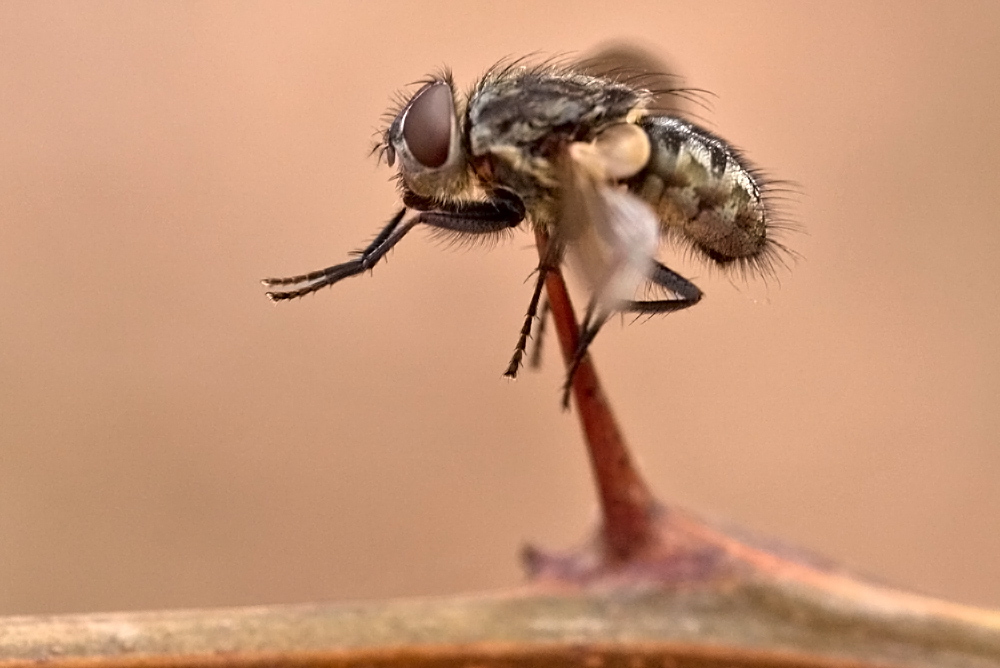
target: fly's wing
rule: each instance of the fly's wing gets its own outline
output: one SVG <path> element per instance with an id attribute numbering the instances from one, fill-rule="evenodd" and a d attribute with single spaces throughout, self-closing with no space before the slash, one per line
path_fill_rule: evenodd
<path id="1" fill-rule="evenodd" d="M 578 142 L 567 145 L 560 162 L 561 214 L 555 240 L 566 248 L 567 260 L 584 281 L 592 296 L 591 306 L 595 315 L 602 319 L 620 309 L 622 304 L 633 299 L 638 288 L 646 283 L 652 271 L 659 238 L 659 220 L 651 207 L 618 183 L 642 170 L 649 157 L 649 140 L 640 127 L 630 124 L 619 124 L 606 129 L 592 142 Z"/>
<path id="2" fill-rule="evenodd" d="M 573 69 L 588 75 L 617 81 L 647 90 L 653 95 L 648 107 L 651 111 L 685 117 L 697 117 L 696 107 L 705 110 L 704 91 L 685 87 L 682 78 L 664 61 L 643 48 L 624 42 L 610 42 L 599 47 L 576 62 Z"/>
<path id="3" fill-rule="evenodd" d="M 704 91 L 683 87 L 682 82 L 669 67 L 648 51 L 624 42 L 608 43 L 582 59 L 574 66 L 581 72 L 618 81 L 651 91 L 653 99 L 645 106 L 649 113 L 640 121 L 653 146 L 648 172 L 630 185 L 641 190 L 647 201 L 658 202 L 656 210 L 666 236 L 690 245 L 717 266 L 734 268 L 738 273 L 768 275 L 796 254 L 774 239 L 775 232 L 796 227 L 776 216 L 775 204 L 782 192 L 796 192 L 789 183 L 766 179 L 735 149 L 725 141 L 690 121 L 698 120 L 699 112 L 707 110 Z"/>

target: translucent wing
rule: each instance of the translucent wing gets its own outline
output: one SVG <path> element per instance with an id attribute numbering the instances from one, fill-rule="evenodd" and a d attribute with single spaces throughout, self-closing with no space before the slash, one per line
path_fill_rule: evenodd
<path id="1" fill-rule="evenodd" d="M 620 182 L 641 170 L 649 159 L 649 141 L 642 129 L 632 124 L 619 124 L 606 129 L 592 142 L 571 143 L 566 149 L 561 164 L 561 216 L 555 240 L 565 248 L 567 260 L 583 280 L 592 295 L 587 319 L 600 324 L 625 303 L 633 299 L 638 288 L 646 283 L 652 272 L 659 239 L 659 219 L 648 204 L 628 191 Z"/>
<path id="2" fill-rule="evenodd" d="M 704 111 L 706 107 L 704 99 L 707 93 L 702 90 L 685 87 L 682 79 L 669 64 L 645 49 L 626 42 L 610 42 L 599 47 L 576 62 L 574 69 L 592 76 L 615 80 L 648 90 L 653 94 L 652 101 L 649 107 L 652 111 L 687 117 L 697 117 L 697 107 Z"/>

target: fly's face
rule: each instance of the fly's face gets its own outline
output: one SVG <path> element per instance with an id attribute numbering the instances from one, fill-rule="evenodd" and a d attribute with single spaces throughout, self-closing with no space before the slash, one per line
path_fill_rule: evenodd
<path id="1" fill-rule="evenodd" d="M 445 78 L 429 81 L 409 99 L 392 121 L 383 138 L 383 150 L 390 167 L 399 159 L 399 174 L 404 187 L 415 194 L 429 198 L 450 194 L 460 190 L 468 170 L 454 94 L 450 80 Z"/>
<path id="2" fill-rule="evenodd" d="M 774 226 L 762 184 L 741 155 L 720 138 L 663 110 L 658 101 L 668 92 L 639 85 L 648 79 L 597 73 L 585 67 L 525 66 L 517 62 L 490 70 L 465 97 L 457 98 L 450 76 L 435 77 L 424 84 L 393 115 L 378 147 L 390 166 L 397 166 L 403 205 L 370 244 L 349 261 L 300 276 L 263 281 L 268 286 L 290 286 L 267 294 L 275 302 L 299 297 L 372 268 L 411 228 L 422 224 L 451 235 L 469 237 L 502 235 L 526 221 L 549 236 L 548 256 L 540 258 L 535 285 L 520 337 L 505 375 L 515 376 L 521 363 L 548 270 L 564 262 L 575 266 L 591 295 L 581 329 L 580 342 L 567 376 L 563 402 L 568 402 L 570 381 L 591 342 L 607 319 L 617 313 L 658 314 L 685 309 L 701 300 L 702 290 L 655 259 L 663 238 L 684 242 L 713 264 L 767 272 L 784 247 L 773 240 Z M 662 299 L 639 298 L 651 286 Z"/>

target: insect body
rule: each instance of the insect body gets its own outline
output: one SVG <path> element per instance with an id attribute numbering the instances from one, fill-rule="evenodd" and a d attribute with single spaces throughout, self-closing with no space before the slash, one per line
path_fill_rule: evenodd
<path id="1" fill-rule="evenodd" d="M 449 74 L 431 78 L 398 109 L 376 148 L 392 167 L 398 160 L 403 205 L 371 243 L 351 260 L 310 274 L 263 281 L 267 286 L 285 288 L 266 293 L 274 301 L 296 298 L 371 268 L 413 227 L 421 224 L 455 235 L 497 235 L 526 223 L 549 234 L 548 254 L 540 260 L 535 287 L 516 348 L 505 375 L 515 376 L 521 363 L 547 271 L 565 261 L 578 270 L 591 293 L 578 348 L 566 380 L 565 404 L 574 372 L 603 323 L 614 313 L 656 314 L 679 310 L 697 303 L 703 294 L 696 286 L 655 259 L 661 237 L 683 242 L 715 264 L 766 270 L 781 245 L 774 243 L 762 186 L 741 156 L 718 137 L 677 117 L 656 110 L 656 93 L 612 76 L 594 76 L 582 68 L 513 64 L 491 69 L 465 97 L 457 94 Z M 661 299 L 636 299 L 643 287 L 659 288 Z"/>

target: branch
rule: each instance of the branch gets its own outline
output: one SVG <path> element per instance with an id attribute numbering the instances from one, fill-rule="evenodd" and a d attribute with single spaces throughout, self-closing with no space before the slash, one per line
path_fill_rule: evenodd
<path id="1" fill-rule="evenodd" d="M 978 609 L 903 592 L 861 580 L 821 560 L 708 523 L 686 511 L 657 503 L 635 468 L 589 356 L 581 364 L 572 385 L 602 505 L 603 521 L 591 546 L 558 555 L 531 548 L 525 555 L 531 582 L 507 594 L 358 604 L 282 606 L 203 611 L 173 611 L 0 619 L 0 668 L 36 666 L 86 668 L 141 666 L 145 668 L 297 666 L 377 667 L 656 666 L 679 668 L 932 668 L 1000 668 L 1000 612 Z M 554 269 L 545 281 L 564 356 L 570 359 L 576 347 L 577 324 L 561 274 Z M 537 235 L 540 257 L 545 257 L 545 234 Z"/>
<path id="2" fill-rule="evenodd" d="M 543 593 L 532 587 L 514 594 L 356 604 L 283 606 L 199 611 L 178 611 L 0 619 L 0 666 L 26 668 L 44 662 L 46 668 L 141 665 L 147 668 L 194 666 L 405 666 L 642 666 L 764 668 L 895 666 L 902 668 L 958 667 L 981 668 L 1000 666 L 1000 618 L 994 613 L 870 592 L 863 608 L 849 597 L 820 596 L 793 583 L 767 580 L 714 587 L 640 592 L 632 591 Z"/>

